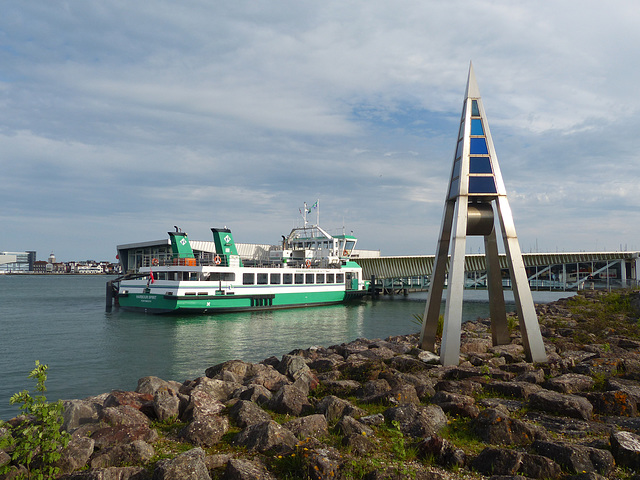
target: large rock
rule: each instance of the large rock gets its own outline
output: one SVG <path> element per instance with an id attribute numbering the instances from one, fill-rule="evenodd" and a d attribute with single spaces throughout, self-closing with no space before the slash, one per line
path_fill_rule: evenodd
<path id="1" fill-rule="evenodd" d="M 190 393 L 188 403 L 180 418 L 184 421 L 189 421 L 203 417 L 217 415 L 225 408 L 225 405 L 217 398 L 209 392 L 202 390 L 194 390 Z"/>
<path id="2" fill-rule="evenodd" d="M 472 426 L 474 432 L 482 441 L 492 444 L 517 445 L 525 445 L 533 442 L 535 438 L 541 435 L 535 428 L 520 420 L 511 418 L 500 409 L 492 408 L 487 408 L 481 412 L 477 418 L 473 421 Z"/>
<path id="3" fill-rule="evenodd" d="M 475 404 L 475 399 L 470 396 L 442 391 L 437 391 L 431 400 L 432 403 L 438 405 L 447 413 L 457 416 L 459 415 L 472 418 L 476 418 L 479 413 L 479 409 Z"/>
<path id="4" fill-rule="evenodd" d="M 205 462 L 205 452 L 199 447 L 193 449 L 183 453 L 172 459 L 164 459 L 157 462 L 153 475 L 153 480 L 211 480 Z"/>
<path id="5" fill-rule="evenodd" d="M 293 385 L 283 385 L 274 395 L 269 403 L 270 407 L 277 413 L 299 416 L 303 414 L 311 413 L 313 409 L 306 394 Z"/>
<path id="6" fill-rule="evenodd" d="M 553 391 L 543 389 L 539 391 L 532 393 L 529 398 L 529 404 L 531 408 L 540 410 L 556 414 L 587 420 L 592 419 L 593 406 L 586 398 L 573 395 L 563 394 Z"/>
<path id="7" fill-rule="evenodd" d="M 294 448 L 297 443 L 297 440 L 293 433 L 272 420 L 253 425 L 248 427 L 236 435 L 232 441 L 233 445 L 243 446 L 251 451 L 255 450 L 261 453 L 269 451 L 275 453 L 290 453 Z"/>
<path id="8" fill-rule="evenodd" d="M 156 417 L 160 422 L 179 418 L 181 402 L 179 395 L 178 390 L 164 385 L 156 389 L 153 395 L 153 406 Z"/>
<path id="9" fill-rule="evenodd" d="M 104 408 L 100 413 L 100 420 L 110 425 L 127 425 L 131 426 L 140 425 L 150 425 L 150 419 L 139 410 L 128 405 L 120 405 L 122 406 Z"/>
<path id="10" fill-rule="evenodd" d="M 545 384 L 546 388 L 562 393 L 576 393 L 586 391 L 591 389 L 595 382 L 591 377 L 584 375 L 573 373 L 569 373 L 548 380 Z"/>
<path id="11" fill-rule="evenodd" d="M 433 435 L 421 440 L 418 444 L 418 450 L 420 457 L 424 458 L 428 461 L 432 459 L 439 465 L 449 468 L 456 468 L 463 467 L 467 461 L 466 453 L 447 440 L 437 435 Z"/>
<path id="12" fill-rule="evenodd" d="M 342 418 L 336 425 L 336 429 L 341 432 L 345 436 L 358 435 L 371 437 L 375 434 L 372 429 L 364 424 L 356 420 L 352 417 L 347 415 Z"/>
<path id="13" fill-rule="evenodd" d="M 269 414 L 253 402 L 244 400 L 240 400 L 232 406 L 229 412 L 230 417 L 232 418 L 237 426 L 243 429 L 251 425 L 264 422 L 270 420 L 271 418 Z"/>
<path id="14" fill-rule="evenodd" d="M 596 413 L 601 415 L 624 416 L 635 417 L 637 414 L 637 403 L 633 397 L 628 393 L 622 390 L 614 390 L 616 391 L 596 392 L 589 393 L 586 397 L 593 406 Z"/>
<path id="15" fill-rule="evenodd" d="M 267 388 L 261 385 L 249 384 L 247 388 L 241 391 L 238 396 L 241 400 L 246 400 L 254 402 L 259 405 L 263 405 L 268 403 L 271 399 L 273 395 Z"/>
<path id="16" fill-rule="evenodd" d="M 72 432 L 83 424 L 90 423 L 94 423 L 99 420 L 98 411 L 99 413 L 98 406 L 95 402 L 88 400 L 68 400 L 63 402 L 63 421 L 62 430 L 69 432 Z"/>
<path id="17" fill-rule="evenodd" d="M 229 419 L 225 416 L 212 415 L 199 417 L 195 419 L 182 429 L 179 433 L 179 437 L 196 446 L 207 447 L 211 447 L 219 442 L 229 429 Z"/>
<path id="18" fill-rule="evenodd" d="M 72 436 L 67 447 L 61 451 L 61 458 L 56 462 L 56 466 L 60 468 L 60 473 L 62 474 L 69 473 L 82 468 L 86 465 L 94 451 L 95 441 L 86 437 Z"/>
<path id="19" fill-rule="evenodd" d="M 423 437 L 437 434 L 443 427 L 447 425 L 447 419 L 441 407 L 436 405 L 418 406 L 411 404 L 408 404 L 397 407 L 388 408 L 383 414 L 387 423 L 397 422 L 400 429 L 404 435 L 408 435 L 414 437 Z"/>
<path id="20" fill-rule="evenodd" d="M 153 400 L 153 395 L 126 391 L 113 390 L 106 398 L 103 405 L 105 408 L 110 407 L 129 406 L 139 410 L 143 408 L 145 405 L 150 404 Z"/>
<path id="21" fill-rule="evenodd" d="M 181 384 L 177 382 L 173 381 L 166 381 L 158 377 L 152 376 L 147 376 L 139 379 L 135 392 L 137 393 L 153 395 L 160 389 L 179 391 Z"/>
<path id="22" fill-rule="evenodd" d="M 487 384 L 485 388 L 505 396 L 507 396 L 526 400 L 533 393 L 541 390 L 541 387 L 533 383 L 522 381 L 514 381 L 508 382 L 496 381 Z"/>
<path id="23" fill-rule="evenodd" d="M 477 457 L 472 460 L 471 467 L 484 475 L 515 475 L 521 466 L 523 453 L 513 450 L 498 448 L 485 448 Z"/>
<path id="24" fill-rule="evenodd" d="M 626 431 L 618 431 L 612 433 L 610 437 L 611 449 L 616 462 L 618 465 L 635 470 L 640 468 L 640 436 Z"/>
<path id="25" fill-rule="evenodd" d="M 302 440 L 311 437 L 320 437 L 329 435 L 327 418 L 321 414 L 314 414 L 290 420 L 282 425 L 291 431 L 297 438 Z"/>
<path id="26" fill-rule="evenodd" d="M 586 446 L 560 442 L 536 441 L 533 445 L 533 449 L 539 454 L 552 459 L 568 472 L 578 474 L 582 472 L 598 472 L 605 475 L 609 473 L 614 464 L 613 457 L 610 452 Z"/>
<path id="27" fill-rule="evenodd" d="M 124 466 L 135 464 L 145 464 L 152 458 L 155 452 L 152 446 L 141 440 L 137 440 L 133 442 L 122 444 L 103 449 L 92 458 L 91 463 L 91 468 L 100 468 Z"/>
<path id="28" fill-rule="evenodd" d="M 96 448 L 104 448 L 115 445 L 132 442 L 136 440 L 143 440 L 148 443 L 152 443 L 156 441 L 158 437 L 158 433 L 146 425 L 118 425 L 114 426 L 109 426 L 101 428 L 91 433 L 90 438 L 94 440 Z"/>
<path id="29" fill-rule="evenodd" d="M 225 471 L 222 477 L 222 480 L 275 480 L 275 477 L 267 471 L 265 467 L 261 463 L 253 461 L 240 459 L 230 459 L 226 465 Z"/>
<path id="30" fill-rule="evenodd" d="M 316 411 L 326 417 L 327 421 L 331 423 L 337 421 L 345 415 L 349 415 L 353 417 L 359 417 L 367 414 L 365 411 L 347 401 L 332 395 L 327 395 L 316 405 Z"/>

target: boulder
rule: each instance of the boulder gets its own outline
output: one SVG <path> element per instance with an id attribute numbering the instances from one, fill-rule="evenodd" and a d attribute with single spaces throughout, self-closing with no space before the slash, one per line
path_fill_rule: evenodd
<path id="1" fill-rule="evenodd" d="M 268 472 L 264 465 L 259 462 L 241 459 L 230 459 L 227 464 L 221 480 L 275 480 L 274 476 Z"/>
<path id="2" fill-rule="evenodd" d="M 234 445 L 246 447 L 249 451 L 257 451 L 261 453 L 269 451 L 275 453 L 285 454 L 292 452 L 297 442 L 297 440 L 293 433 L 272 420 L 249 426 L 235 436 L 232 441 Z"/>
<path id="3" fill-rule="evenodd" d="M 330 423 L 337 421 L 345 415 L 349 415 L 355 418 L 366 415 L 365 411 L 347 401 L 332 395 L 325 396 L 317 405 L 316 408 L 317 413 L 323 414 Z"/>
<path id="4" fill-rule="evenodd" d="M 181 454 L 172 459 L 164 459 L 157 462 L 153 475 L 153 480 L 182 480 L 186 479 L 193 480 L 211 480 L 205 462 L 205 453 L 199 446 Z"/>
<path id="5" fill-rule="evenodd" d="M 372 429 L 364 424 L 356 420 L 352 416 L 345 415 L 336 425 L 337 430 L 341 432 L 345 436 L 358 435 L 371 437 L 375 434 Z"/>
<path id="6" fill-rule="evenodd" d="M 630 394 L 623 390 L 614 390 L 616 391 L 596 392 L 588 393 L 586 396 L 587 400 L 592 404 L 596 413 L 602 415 L 624 416 L 635 417 L 637 414 L 637 402 Z"/>
<path id="7" fill-rule="evenodd" d="M 254 402 L 259 405 L 263 405 L 268 403 L 271 399 L 273 394 L 265 387 L 261 385 L 249 384 L 247 388 L 241 391 L 238 396 L 241 400 L 246 400 Z"/>
<path id="8" fill-rule="evenodd" d="M 591 377 L 584 375 L 573 373 L 568 373 L 548 380 L 544 383 L 546 388 L 562 393 L 568 393 L 568 394 L 586 391 L 592 389 L 595 382 Z"/>
<path id="9" fill-rule="evenodd" d="M 152 395 L 134 392 L 115 390 L 114 389 L 106 398 L 102 407 L 108 407 L 129 406 L 139 410 L 144 406 L 151 403 L 153 399 Z"/>
<path id="10" fill-rule="evenodd" d="M 126 466 L 134 464 L 145 464 L 152 458 L 155 453 L 154 448 L 147 443 L 141 440 L 137 440 L 133 442 L 116 445 L 100 450 L 91 460 L 91 468 L 100 468 Z"/>
<path id="11" fill-rule="evenodd" d="M 520 420 L 510 418 L 504 411 L 494 408 L 487 408 L 481 412 L 477 418 L 473 420 L 472 427 L 475 435 L 483 441 L 490 444 L 519 445 L 525 445 L 534 441 L 535 437 L 540 435 L 535 428 Z"/>
<path id="12" fill-rule="evenodd" d="M 62 430 L 69 432 L 72 432 L 83 424 L 90 423 L 94 423 L 99 420 L 98 411 L 98 405 L 94 402 L 86 400 L 67 400 L 63 402 L 63 421 Z"/>
<path id="13" fill-rule="evenodd" d="M 557 463 L 550 459 L 543 456 L 524 453 L 521 459 L 521 464 L 517 472 L 528 478 L 547 480 L 551 480 L 560 478 L 562 474 L 561 468 Z"/>
<path id="14" fill-rule="evenodd" d="M 524 381 L 513 381 L 509 382 L 497 381 L 488 383 L 484 388 L 502 395 L 526 400 L 533 393 L 541 390 L 541 387 L 535 384 Z"/>
<path id="15" fill-rule="evenodd" d="M 422 440 L 418 443 L 418 453 L 421 458 L 426 459 L 428 464 L 433 459 L 437 464 L 449 469 L 454 468 L 463 467 L 466 462 L 466 455 L 463 450 L 456 448 L 456 446 L 447 440 L 437 435 L 432 435 Z"/>
<path id="16" fill-rule="evenodd" d="M 95 441 L 86 437 L 72 436 L 66 448 L 62 449 L 60 459 L 56 462 L 56 466 L 60 469 L 60 474 L 70 473 L 74 471 L 82 468 L 86 465 L 94 451 Z"/>
<path id="17" fill-rule="evenodd" d="M 197 418 L 215 415 L 219 414 L 226 406 L 217 398 L 204 390 L 194 390 L 190 393 L 188 403 L 184 411 L 181 416 L 182 420 L 187 422 Z"/>
<path id="18" fill-rule="evenodd" d="M 173 381 L 166 381 L 158 377 L 152 376 L 147 376 L 139 379 L 135 392 L 137 393 L 153 395 L 160 389 L 179 391 L 181 384 L 177 382 Z"/>
<path id="19" fill-rule="evenodd" d="M 314 414 L 290 420 L 282 425 L 291 431 L 297 438 L 302 440 L 311 437 L 320 437 L 329 435 L 327 418 L 321 414 Z"/>
<path id="20" fill-rule="evenodd" d="M 122 405 L 115 407 L 108 407 L 101 410 L 99 417 L 101 421 L 110 425 L 127 425 L 131 426 L 136 425 L 150 425 L 150 419 L 139 410 L 128 405 Z"/>
<path id="21" fill-rule="evenodd" d="M 592 419 L 593 407 L 586 398 L 573 395 L 564 394 L 553 391 L 543 389 L 539 391 L 532 393 L 529 398 L 529 404 L 531 408 L 565 416 L 587 420 Z"/>
<path id="22" fill-rule="evenodd" d="M 229 415 L 240 428 L 245 428 L 248 426 L 267 421 L 271 419 L 270 415 L 252 401 L 241 400 L 234 404 L 229 411 Z"/>
<path id="23" fill-rule="evenodd" d="M 635 470 L 640 469 L 640 436 L 630 432 L 624 431 L 615 431 L 610 435 L 611 450 L 617 464 L 621 466 Z"/>
<path id="24" fill-rule="evenodd" d="M 211 447 L 219 442 L 229 429 L 229 419 L 225 416 L 211 415 L 209 416 L 202 416 L 195 419 L 186 426 L 179 432 L 178 436 L 193 445 L 203 447 Z"/>
<path id="25" fill-rule="evenodd" d="M 440 406 L 444 412 L 457 416 L 463 416 L 473 418 L 477 417 L 479 413 L 479 409 L 475 404 L 475 399 L 472 397 L 460 394 L 442 391 L 438 391 L 431 399 L 432 403 Z"/>
<path id="26" fill-rule="evenodd" d="M 437 434 L 443 427 L 447 425 L 447 419 L 441 407 L 437 405 L 419 406 L 411 404 L 407 404 L 387 409 L 383 414 L 387 423 L 397 422 L 402 434 L 414 437 L 423 437 Z"/>
<path id="27" fill-rule="evenodd" d="M 610 452 L 582 445 L 572 444 L 561 442 L 535 441 L 532 446 L 537 453 L 553 460 L 569 473 L 596 472 L 603 474 L 608 474 L 614 465 L 613 457 Z"/>
<path id="28" fill-rule="evenodd" d="M 165 421 L 178 418 L 180 414 L 180 407 L 181 403 L 177 388 L 176 390 L 169 386 L 159 386 L 154 392 L 153 403 L 154 412 L 156 417 L 159 421 Z"/>
<path id="29" fill-rule="evenodd" d="M 156 441 L 158 437 L 158 433 L 154 430 L 149 428 L 149 426 L 140 424 L 141 425 L 117 425 L 100 428 L 90 434 L 90 438 L 94 440 L 96 448 L 100 449 L 120 444 L 129 443 L 138 440 L 143 440 L 148 443 L 152 443 Z"/>
<path id="30" fill-rule="evenodd" d="M 488 447 L 481 451 L 479 455 L 471 461 L 471 467 L 484 475 L 515 475 L 522 463 L 523 453 L 508 449 Z"/>
<path id="31" fill-rule="evenodd" d="M 269 403 L 271 409 L 278 413 L 298 416 L 312 412 L 313 408 L 308 400 L 308 396 L 299 389 L 293 385 L 283 385 L 273 396 Z"/>

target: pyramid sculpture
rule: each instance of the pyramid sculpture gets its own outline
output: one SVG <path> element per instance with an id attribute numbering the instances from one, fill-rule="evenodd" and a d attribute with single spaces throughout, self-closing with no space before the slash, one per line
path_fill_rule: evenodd
<path id="1" fill-rule="evenodd" d="M 448 192 L 445 203 L 440 236 L 424 316 L 420 339 L 422 349 L 435 351 L 436 334 L 450 246 L 451 252 L 440 357 L 442 365 L 455 365 L 459 364 L 463 294 L 465 278 L 465 258 L 466 238 L 470 235 L 482 235 L 484 239 L 493 345 L 510 344 L 503 290 L 494 215 L 494 207 L 497 212 L 513 290 L 525 354 L 530 362 L 545 362 L 547 358 L 508 200 L 497 157 L 476 80 L 472 64 L 470 64 L 464 103 Z"/>

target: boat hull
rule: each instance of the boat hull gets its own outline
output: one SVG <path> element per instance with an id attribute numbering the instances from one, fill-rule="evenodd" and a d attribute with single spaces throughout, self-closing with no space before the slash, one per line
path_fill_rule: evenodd
<path id="1" fill-rule="evenodd" d="M 126 310 L 157 314 L 168 313 L 190 313 L 199 314 L 269 310 L 307 307 L 339 304 L 351 299 L 364 295 L 366 291 L 342 291 L 307 292 L 291 293 L 261 293 L 242 295 L 210 295 L 187 296 L 165 295 L 158 293 L 130 293 L 117 295 L 120 307 Z"/>

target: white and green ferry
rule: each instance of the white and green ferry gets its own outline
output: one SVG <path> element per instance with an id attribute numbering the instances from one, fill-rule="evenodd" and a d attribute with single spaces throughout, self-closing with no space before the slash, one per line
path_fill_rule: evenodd
<path id="1" fill-rule="evenodd" d="M 106 296 L 112 296 L 120 308 L 151 313 L 207 313 L 264 310 L 336 304 L 367 293 L 369 285 L 362 277 L 362 268 L 350 258 L 358 240 L 352 235 L 331 235 L 317 225 L 307 225 L 305 220 L 305 226 L 293 229 L 288 237 L 284 237 L 281 245 L 271 246 L 260 261 L 243 260 L 238 253 L 231 231 L 227 228 L 212 228 L 215 252 L 195 254 L 186 233 L 179 231 L 169 232 L 171 248 L 161 254 L 137 255 L 137 269 L 109 283 Z"/>

